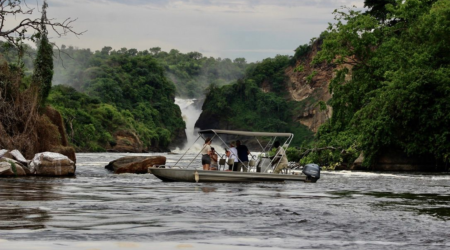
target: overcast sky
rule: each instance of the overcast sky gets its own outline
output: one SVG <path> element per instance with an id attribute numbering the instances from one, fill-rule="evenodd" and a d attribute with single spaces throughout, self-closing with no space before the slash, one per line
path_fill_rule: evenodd
<path id="1" fill-rule="evenodd" d="M 363 7 L 363 0 L 182 0 L 48 0 L 48 18 L 55 18 L 60 21 L 68 17 L 79 18 L 73 25 L 77 31 L 88 31 L 78 38 L 72 35 L 62 38 L 52 39 L 57 45 L 65 44 L 80 48 L 89 48 L 94 51 L 110 45 L 114 49 L 119 49 L 123 47 L 141 50 L 153 47 L 160 47 L 165 51 L 172 49 L 177 49 L 184 53 L 196 50 L 205 56 L 209 56 L 233 59 L 239 57 L 244 57 L 250 62 L 259 61 L 268 57 L 273 57 L 278 54 L 287 54 L 292 55 L 295 48 L 302 44 L 308 43 L 312 37 L 317 37 L 327 26 L 329 22 L 333 22 L 333 11 L 343 5 Z M 30 7 L 36 7 L 36 2 L 42 3 L 42 0 L 26 0 Z"/>

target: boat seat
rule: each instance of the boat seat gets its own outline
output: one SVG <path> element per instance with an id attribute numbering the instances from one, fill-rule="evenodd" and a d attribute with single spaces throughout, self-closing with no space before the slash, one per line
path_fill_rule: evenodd
<path id="1" fill-rule="evenodd" d="M 226 160 L 227 159 L 222 158 L 218 160 L 220 161 L 218 163 L 219 167 L 219 171 L 221 171 L 225 170 Z"/>
<path id="2" fill-rule="evenodd" d="M 256 160 L 252 159 L 250 161 L 249 159 L 248 168 L 248 172 L 256 172 Z"/>

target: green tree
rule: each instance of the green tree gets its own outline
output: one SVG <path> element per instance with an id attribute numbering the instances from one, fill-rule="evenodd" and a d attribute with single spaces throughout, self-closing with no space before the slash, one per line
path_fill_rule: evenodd
<path id="1" fill-rule="evenodd" d="M 364 7 L 368 8 L 367 14 L 368 14 L 378 19 L 383 23 L 386 19 L 389 13 L 387 6 L 388 4 L 392 5 L 396 5 L 397 0 L 365 0 L 364 3 Z"/>
<path id="2" fill-rule="evenodd" d="M 39 98 L 41 106 L 43 107 L 49 94 L 52 85 L 53 71 L 53 50 L 52 46 L 49 41 L 47 36 L 48 34 L 45 23 L 47 22 L 46 12 L 48 5 L 45 0 L 42 7 L 42 15 L 41 20 L 39 40 L 39 44 L 36 58 L 35 62 L 34 71 L 32 79 L 32 86 L 36 87 L 39 91 Z"/>
<path id="3" fill-rule="evenodd" d="M 324 127 L 318 135 L 320 141 L 338 145 L 329 138 L 335 137 L 347 142 L 342 148 L 353 146 L 364 152 L 366 166 L 374 163 L 380 155 L 391 150 L 399 151 L 405 154 L 434 159 L 439 162 L 449 161 L 450 135 L 446 124 L 450 123 L 450 102 L 448 97 L 450 93 L 450 38 L 448 32 L 450 28 L 450 1 L 431 1 L 407 0 L 385 5 L 388 23 L 379 22 L 379 14 L 369 15 L 353 10 L 336 12 L 338 23 L 329 26 L 329 33 L 316 59 L 320 61 L 324 60 L 341 65 L 330 85 L 333 96 L 330 102 L 333 108 L 331 122 Z"/>

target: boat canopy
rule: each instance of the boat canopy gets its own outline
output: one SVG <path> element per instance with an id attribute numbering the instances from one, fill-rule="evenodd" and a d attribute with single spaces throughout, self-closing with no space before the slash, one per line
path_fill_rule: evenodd
<path id="1" fill-rule="evenodd" d="M 294 135 L 291 133 L 285 133 L 265 132 L 254 132 L 244 131 L 226 130 L 222 130 L 208 129 L 206 130 L 201 130 L 197 133 L 202 134 L 204 134 L 213 133 L 218 135 L 221 134 L 235 135 L 246 136 L 252 136 L 256 137 L 258 136 L 277 137 L 290 137 Z"/>
<path id="2" fill-rule="evenodd" d="M 230 150 L 229 143 L 226 143 L 220 135 L 232 135 L 241 136 L 254 137 L 259 145 L 261 152 L 267 152 L 271 150 L 274 143 L 278 137 L 287 137 L 286 141 L 281 145 L 287 148 L 290 144 L 293 139 L 294 135 L 295 134 L 289 133 L 265 132 L 235 131 L 237 130 L 225 130 L 207 129 L 198 131 L 199 136 L 198 137 L 194 144 L 201 138 L 205 139 L 206 134 L 213 134 L 212 139 L 213 139 L 217 136 L 224 146 L 226 150 Z M 257 137 L 271 137 L 265 146 L 263 146 Z M 189 148 L 181 157 L 174 165 L 175 167 L 180 161 L 187 153 L 191 148 Z M 190 163 L 189 162 L 188 168 L 200 154 L 201 150 Z M 252 159 L 255 159 L 255 156 L 252 156 Z M 238 159 L 241 163 L 243 162 Z M 277 167 L 279 163 L 278 161 Z"/>

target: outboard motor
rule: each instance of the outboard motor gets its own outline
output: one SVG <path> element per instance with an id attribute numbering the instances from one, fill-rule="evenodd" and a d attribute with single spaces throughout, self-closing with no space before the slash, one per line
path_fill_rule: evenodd
<path id="1" fill-rule="evenodd" d="M 306 175 L 307 176 L 306 180 L 309 182 L 316 182 L 319 178 L 320 180 L 320 169 L 319 165 L 312 163 L 308 164 L 306 164 L 303 169 L 302 173 Z"/>

